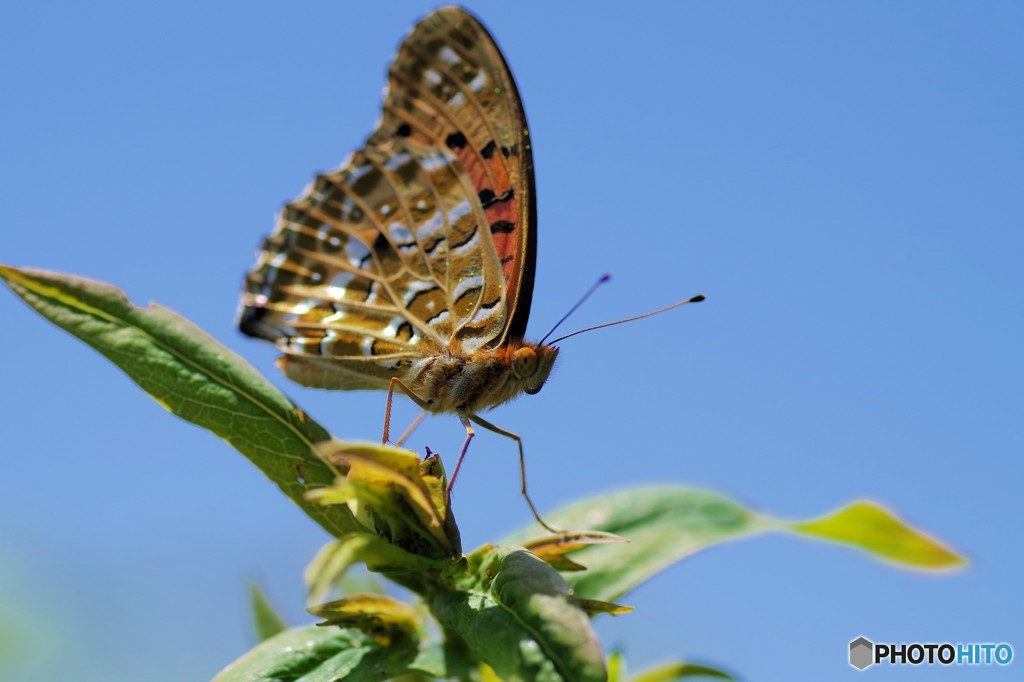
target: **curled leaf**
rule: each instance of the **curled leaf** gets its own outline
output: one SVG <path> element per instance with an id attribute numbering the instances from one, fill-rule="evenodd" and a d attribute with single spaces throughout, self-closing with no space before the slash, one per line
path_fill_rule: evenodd
<path id="1" fill-rule="evenodd" d="M 607 614 L 614 617 L 630 613 L 635 610 L 634 607 L 622 605 L 604 601 L 589 599 L 576 598 L 576 603 L 591 617 L 601 614 Z"/>
<path id="2" fill-rule="evenodd" d="M 318 602 L 345 573 L 349 567 L 358 562 L 364 562 L 369 570 L 385 573 L 401 584 L 407 584 L 401 576 L 431 569 L 438 570 L 447 564 L 448 560 L 437 560 L 408 552 L 370 533 L 355 533 L 324 545 L 306 569 L 305 576 L 310 602 Z"/>
<path id="3" fill-rule="evenodd" d="M 585 571 L 587 566 L 578 563 L 563 555 L 553 554 L 548 555 L 538 555 L 538 557 L 560 572 L 570 572 Z"/>
<path id="4" fill-rule="evenodd" d="M 387 596 L 376 594 L 355 594 L 307 609 L 312 614 L 326 619 L 319 626 L 337 626 L 357 629 L 371 636 L 378 645 L 387 646 L 399 641 L 405 641 L 414 637 L 420 628 L 419 618 L 411 607 Z"/>
<path id="5" fill-rule="evenodd" d="M 443 532 L 457 552 L 461 554 L 461 540 L 458 528 L 452 513 L 447 493 L 447 479 L 441 459 L 439 455 L 432 453 L 419 462 L 420 474 L 420 481 L 433 507 L 437 510 L 443 524 Z"/>
<path id="6" fill-rule="evenodd" d="M 615 534 L 596 531 L 577 531 L 548 535 L 523 543 L 523 547 L 555 568 L 560 571 L 580 571 L 585 570 L 585 566 L 574 561 L 564 555 L 590 545 L 601 544 L 611 544 L 629 542 L 624 538 Z"/>
<path id="7" fill-rule="evenodd" d="M 444 485 L 444 474 L 438 458 L 423 466 L 414 452 L 389 446 L 345 443 L 333 440 L 319 445 L 316 450 L 322 458 L 345 472 L 344 478 L 325 489 L 313 492 L 308 498 L 324 504 L 346 504 L 361 524 L 390 542 L 411 552 L 434 558 L 458 556 L 461 552 L 461 542 L 443 491 L 438 495 L 438 488 Z"/>

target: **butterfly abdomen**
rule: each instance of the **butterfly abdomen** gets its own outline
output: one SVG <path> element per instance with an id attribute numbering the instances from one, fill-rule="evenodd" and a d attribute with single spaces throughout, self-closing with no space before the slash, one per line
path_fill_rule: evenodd
<path id="1" fill-rule="evenodd" d="M 446 353 L 433 357 L 423 363 L 412 386 L 427 405 L 429 410 L 436 413 L 452 413 L 468 416 L 506 401 L 516 394 L 505 396 L 512 375 L 510 363 L 501 352 L 492 350 L 463 355 Z"/>
<path id="2" fill-rule="evenodd" d="M 557 351 L 551 348 L 534 346 L 538 359 L 531 376 L 518 376 L 514 369 L 516 353 L 524 345 L 520 342 L 464 354 L 447 351 L 413 365 L 408 383 L 431 411 L 437 413 L 453 413 L 465 416 L 470 416 L 510 401 L 524 392 L 537 392 L 550 373 Z"/>

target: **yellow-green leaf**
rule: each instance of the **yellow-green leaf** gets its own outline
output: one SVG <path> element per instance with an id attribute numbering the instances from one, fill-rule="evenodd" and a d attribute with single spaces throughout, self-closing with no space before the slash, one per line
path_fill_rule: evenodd
<path id="1" fill-rule="evenodd" d="M 613 616 L 618 616 L 630 613 L 635 610 L 633 606 L 628 606 L 600 600 L 576 598 L 576 602 L 589 616 L 593 617 L 600 614 L 607 614 Z"/>
<path id="2" fill-rule="evenodd" d="M 313 498 L 345 500 L 349 508 L 364 526 L 387 537 L 393 544 L 437 557 L 456 556 L 461 553 L 460 539 L 454 523 L 445 523 L 451 512 L 446 500 L 436 496 L 439 462 L 423 470 L 416 453 L 391 446 L 343 443 L 335 440 L 318 445 L 317 452 L 321 457 L 346 472 L 344 479 L 338 482 L 339 490 L 336 495 L 323 491 L 314 492 Z"/>
<path id="3" fill-rule="evenodd" d="M 817 519 L 791 524 L 792 530 L 801 534 L 852 546 L 893 562 L 914 568 L 938 570 L 956 568 L 967 564 L 966 559 L 937 540 L 914 528 L 881 505 L 868 501 L 857 501 L 833 513 Z"/>
<path id="4" fill-rule="evenodd" d="M 385 595 L 375 594 L 355 594 L 307 609 L 312 614 L 325 619 L 320 626 L 337 626 L 357 629 L 370 635 L 376 643 L 386 647 L 396 642 L 406 641 L 414 637 L 420 626 L 419 618 L 414 610 L 405 604 Z"/>

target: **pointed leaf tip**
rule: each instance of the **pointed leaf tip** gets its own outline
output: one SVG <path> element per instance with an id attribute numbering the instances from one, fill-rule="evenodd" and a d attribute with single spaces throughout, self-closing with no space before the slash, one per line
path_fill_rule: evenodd
<path id="1" fill-rule="evenodd" d="M 832 541 L 861 549 L 883 559 L 911 568 L 926 570 L 947 570 L 962 567 L 968 562 L 965 558 L 937 540 L 911 526 L 883 506 L 869 501 L 857 501 L 823 517 L 805 522 L 795 523 L 790 526 L 795 532 L 808 536 Z"/>
<path id="2" fill-rule="evenodd" d="M 262 590 L 257 583 L 252 582 L 249 589 L 250 605 L 254 627 L 258 641 L 264 641 L 285 630 L 286 626 L 283 620 L 273 609 Z"/>

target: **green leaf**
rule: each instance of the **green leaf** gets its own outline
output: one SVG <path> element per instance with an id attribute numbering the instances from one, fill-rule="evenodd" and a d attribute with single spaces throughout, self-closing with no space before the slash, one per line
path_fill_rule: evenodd
<path id="1" fill-rule="evenodd" d="M 858 548 L 880 557 L 905 566 L 922 569 L 948 569 L 960 567 L 967 563 L 964 558 L 936 540 L 908 525 L 893 513 L 880 505 L 867 501 L 858 501 L 819 519 L 791 524 L 790 528 L 797 533 Z"/>
<path id="2" fill-rule="evenodd" d="M 343 679 L 349 682 L 376 681 L 405 674 L 419 672 L 438 677 L 445 677 L 445 671 L 439 668 L 444 658 L 430 647 L 418 648 L 414 640 L 383 646 L 375 642 L 373 638 L 355 629 L 311 626 L 287 630 L 263 642 L 226 668 L 214 678 L 214 682 L 280 682 L 287 680 L 306 682 L 332 682 Z"/>
<path id="3" fill-rule="evenodd" d="M 624 544 L 597 544 L 584 547 L 572 553 L 572 560 L 586 566 L 588 570 L 569 574 L 564 577 L 580 597 L 615 602 L 628 591 L 673 563 L 713 544 L 764 531 L 769 527 L 764 520 L 716 493 L 677 486 L 666 486 L 634 489 L 595 498 L 568 506 L 546 516 L 549 523 L 561 528 L 597 530 L 621 536 L 629 541 Z M 522 543 L 529 530 L 512 537 L 511 543 Z"/>
<path id="4" fill-rule="evenodd" d="M 942 569 L 960 566 L 966 562 L 960 555 L 903 522 L 882 507 L 870 502 L 856 502 L 834 514 L 808 522 L 786 522 L 752 512 L 716 493 L 678 486 L 665 486 L 634 489 L 591 499 L 568 506 L 547 516 L 549 522 L 563 528 L 584 528 L 612 533 L 627 538 L 630 543 L 591 545 L 572 551 L 572 560 L 588 569 L 567 574 L 565 578 L 580 597 L 613 602 L 660 570 L 707 547 L 769 531 L 795 532 L 805 536 L 841 543 L 864 550 L 877 557 L 917 569 Z M 511 538 L 508 542 L 530 545 L 525 539 L 537 528 L 533 526 Z"/>
<path id="5" fill-rule="evenodd" d="M 165 408 L 180 417 L 216 434 L 247 457 L 326 530 L 337 537 L 360 528 L 345 506 L 324 507 L 306 502 L 305 492 L 332 483 L 336 474 L 313 453 L 313 445 L 330 437 L 324 428 L 310 419 L 251 366 L 183 317 L 153 304 L 148 308 L 135 307 L 119 289 L 104 283 L 64 274 L 0 266 L 0 278 L 19 296 L 44 317 L 92 346 L 115 364 Z"/>
<path id="6" fill-rule="evenodd" d="M 561 663 L 562 670 L 575 671 L 580 679 L 602 679 L 606 676 L 605 661 L 596 636 L 590 626 L 587 614 L 575 601 L 567 584 L 557 571 L 527 551 L 517 549 L 508 552 L 501 557 L 497 572 L 491 584 L 491 593 L 497 602 L 510 611 L 537 639 L 553 658 Z"/>
<path id="7" fill-rule="evenodd" d="M 586 614 L 575 601 L 567 584 L 551 566 L 521 548 L 494 548 L 479 565 L 478 588 L 434 594 L 428 600 L 432 612 L 442 625 L 458 634 L 472 652 L 505 680 L 554 681 L 567 680 L 604 681 L 607 676 L 603 654 Z"/>
<path id="8" fill-rule="evenodd" d="M 734 680 L 732 676 L 720 670 L 707 666 L 681 662 L 674 662 L 642 673 L 634 678 L 632 682 L 669 682 L 690 677 L 711 677 L 719 679 Z"/>
<path id="9" fill-rule="evenodd" d="M 562 682 L 566 679 L 528 631 L 523 628 L 510 613 L 485 594 L 466 592 L 441 592 L 430 597 L 429 602 L 432 613 L 444 627 L 449 628 L 460 636 L 473 654 L 488 664 L 501 679 L 511 681 Z"/>
<path id="10" fill-rule="evenodd" d="M 259 586 L 255 583 L 250 583 L 250 602 L 254 627 L 259 641 L 263 641 L 285 630 L 286 626 L 284 622 L 271 606 Z"/>

